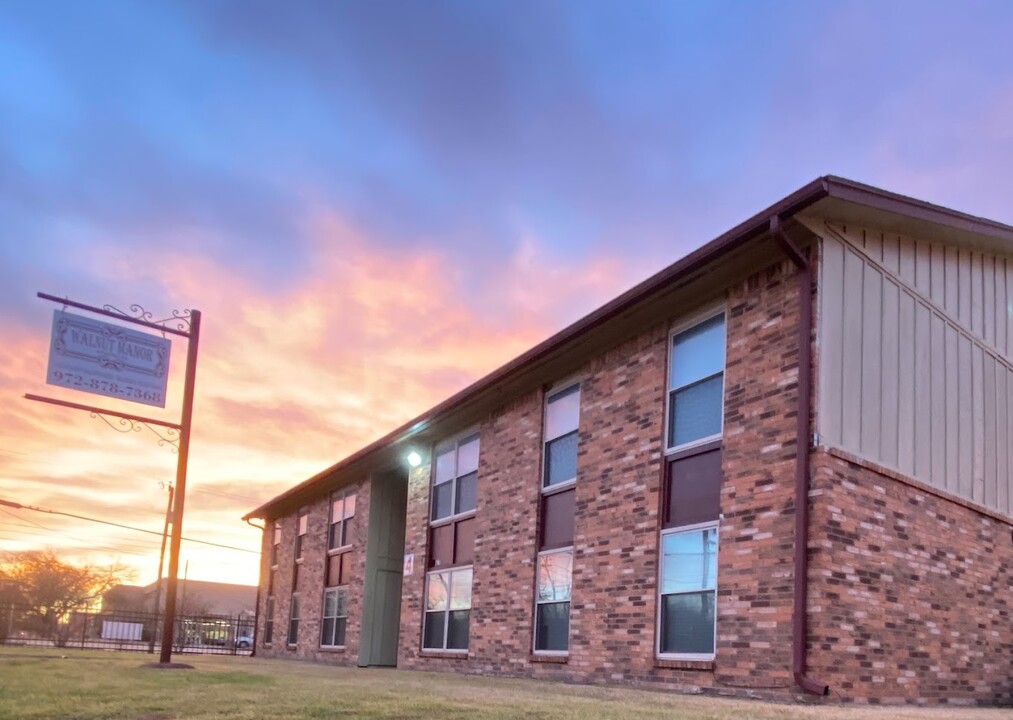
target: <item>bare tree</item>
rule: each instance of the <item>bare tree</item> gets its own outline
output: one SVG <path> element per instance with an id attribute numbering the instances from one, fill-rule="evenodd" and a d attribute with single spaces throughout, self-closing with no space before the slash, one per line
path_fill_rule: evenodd
<path id="1" fill-rule="evenodd" d="M 43 636 L 60 640 L 59 626 L 72 612 L 85 609 L 95 604 L 109 590 L 126 579 L 129 574 L 122 566 L 75 565 L 61 561 L 52 549 L 6 553 L 0 566 L 0 575 L 17 587 L 25 620 Z"/>

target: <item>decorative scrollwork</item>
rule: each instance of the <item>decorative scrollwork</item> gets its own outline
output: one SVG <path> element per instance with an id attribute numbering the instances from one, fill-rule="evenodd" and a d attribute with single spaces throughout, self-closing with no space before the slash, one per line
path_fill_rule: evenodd
<path id="1" fill-rule="evenodd" d="M 153 314 L 138 304 L 131 304 L 129 314 L 110 304 L 105 304 L 102 308 L 107 311 L 116 313 L 124 317 L 148 322 L 152 322 Z"/>
<path id="2" fill-rule="evenodd" d="M 173 309 L 171 317 L 153 321 L 155 323 L 160 325 L 171 326 L 180 331 L 187 332 L 191 329 L 191 309 L 185 309 L 181 310 Z"/>
<path id="3" fill-rule="evenodd" d="M 91 412 L 90 417 L 100 419 L 114 430 L 121 433 L 140 432 L 146 428 L 158 438 L 158 447 L 168 446 L 173 454 L 178 454 L 179 432 L 176 428 L 168 427 L 161 431 L 149 423 L 133 419 L 114 416 L 115 422 L 105 415 L 97 412 Z"/>
<path id="4" fill-rule="evenodd" d="M 116 431 L 122 433 L 137 432 L 141 432 L 142 428 L 142 424 L 130 419 L 118 417 L 116 419 L 116 423 L 113 422 L 103 414 L 95 412 L 91 412 L 89 417 L 101 419 L 104 422 L 111 428 Z"/>
<path id="5" fill-rule="evenodd" d="M 173 454 L 178 453 L 179 431 L 174 428 L 164 428 L 164 434 L 155 429 L 151 424 L 143 423 L 145 427 L 158 437 L 158 447 L 168 446 Z"/>

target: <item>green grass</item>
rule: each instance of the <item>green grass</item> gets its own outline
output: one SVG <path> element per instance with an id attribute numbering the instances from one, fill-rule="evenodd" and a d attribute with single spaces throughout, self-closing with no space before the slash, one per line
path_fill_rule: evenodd
<path id="1" fill-rule="evenodd" d="M 183 657 L 195 670 L 158 670 L 141 667 L 153 656 L 126 653 L 0 648 L 0 718 L 15 720 L 76 720 L 107 719 L 142 720 L 209 719 L 422 718 L 437 720 L 552 719 L 679 720 L 854 720 L 894 718 L 909 720 L 999 720 L 1010 717 L 1009 710 L 885 708 L 782 705 L 621 688 L 579 686 L 545 682 L 377 669 L 346 669 L 308 663 L 223 656 Z"/>

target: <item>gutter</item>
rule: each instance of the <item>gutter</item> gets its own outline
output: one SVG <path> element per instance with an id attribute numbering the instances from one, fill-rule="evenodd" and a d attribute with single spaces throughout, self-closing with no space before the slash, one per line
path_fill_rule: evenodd
<path id="1" fill-rule="evenodd" d="M 251 652 L 250 657 L 256 657 L 260 611 L 260 607 L 262 580 L 263 578 L 259 575 L 262 571 L 262 561 L 261 568 L 258 573 L 258 580 L 255 603 L 255 608 L 253 628 L 251 636 Z M 259 529 L 263 532 L 266 532 L 266 526 L 258 525 L 248 518 L 245 518 L 245 522 L 252 527 Z M 262 549 L 264 540 L 262 536 Z M 261 555 L 261 562 L 263 558 Z"/>
<path id="2" fill-rule="evenodd" d="M 809 509 L 810 470 L 809 455 L 809 439 L 811 435 L 811 412 L 810 408 L 812 377 L 811 356 L 811 339 L 813 327 L 812 308 L 812 268 L 807 258 L 782 229 L 780 217 L 775 214 L 770 217 L 769 225 L 772 236 L 797 268 L 799 305 L 798 344 L 799 352 L 798 369 L 796 428 L 796 459 L 794 491 L 795 518 L 794 539 L 794 576 L 792 630 L 792 670 L 795 683 L 808 693 L 824 696 L 829 695 L 829 685 L 812 678 L 807 674 L 807 649 Z"/>

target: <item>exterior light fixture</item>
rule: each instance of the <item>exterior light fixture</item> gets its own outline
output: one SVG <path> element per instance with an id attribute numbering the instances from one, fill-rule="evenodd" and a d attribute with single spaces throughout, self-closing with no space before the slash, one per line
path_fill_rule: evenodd
<path id="1" fill-rule="evenodd" d="M 422 458 L 420 454 L 416 451 L 412 451 L 408 453 L 406 458 L 409 465 L 413 468 L 417 467 L 422 463 Z"/>

